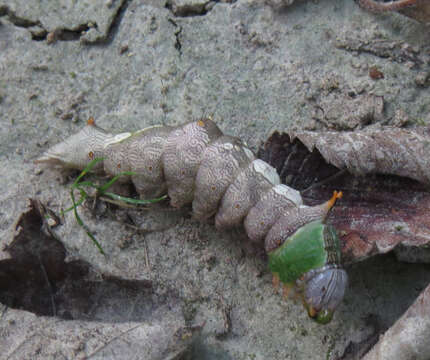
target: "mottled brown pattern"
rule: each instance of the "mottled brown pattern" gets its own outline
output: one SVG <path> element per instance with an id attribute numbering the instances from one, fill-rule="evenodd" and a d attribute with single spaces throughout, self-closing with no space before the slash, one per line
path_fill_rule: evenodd
<path id="1" fill-rule="evenodd" d="M 81 170 L 83 170 L 91 160 L 102 157 L 104 153 L 104 146 L 106 142 L 112 139 L 113 135 L 106 132 L 92 123 L 88 123 L 81 131 L 49 149 L 44 155 L 35 161 L 35 163 L 45 163 L 54 166 L 66 167 Z M 103 163 L 99 162 L 93 167 L 93 171 L 96 172 L 103 171 Z"/>
<path id="2" fill-rule="evenodd" d="M 137 133 L 135 136 L 136 140 L 131 141 L 127 158 L 135 175 L 132 175 L 131 179 L 142 199 L 143 198 L 157 197 L 166 192 L 167 186 L 165 182 L 164 173 L 161 158 L 168 134 L 174 129 L 172 127 L 162 126 L 164 127 L 156 126 Z"/>
<path id="3" fill-rule="evenodd" d="M 124 140 L 125 133 L 111 139 L 106 144 L 105 158 L 108 175 L 119 172 L 115 164 L 130 160 L 129 155 L 142 143 L 152 143 L 150 138 L 161 137 L 167 139 L 157 144 L 158 166 L 163 169 L 171 204 L 176 207 L 193 203 L 194 217 L 205 218 L 204 210 L 209 211 L 205 216 L 210 216 L 215 212 L 215 225 L 219 230 L 241 225 L 248 214 L 251 214 L 245 229 L 252 240 L 263 240 L 267 232 L 266 251 L 273 250 L 303 226 L 312 221 L 325 219 L 327 213 L 339 195 L 336 191 L 330 201 L 313 207 L 301 205 L 302 199 L 299 193 L 285 186 L 284 190 L 279 193 L 280 178 L 275 168 L 259 158 L 254 161 L 254 155 L 238 139 L 223 135 L 213 122 L 206 119 L 186 124 L 175 129 L 168 129 L 163 135 L 142 131 Z M 321 312 L 323 317 L 316 320 L 322 323 L 330 321 L 333 311 L 342 299 L 347 282 L 347 276 L 343 269 L 321 268 L 318 274 L 307 279 L 304 290 L 309 314 L 314 317 Z M 342 272 L 341 282 L 332 283 L 332 271 Z M 318 254 L 329 251 L 339 253 L 338 248 L 314 249 Z M 266 195 L 276 189 L 280 198 Z M 306 255 L 296 256 L 294 261 L 301 262 Z M 136 172 L 133 162 L 130 162 L 130 170 Z M 147 173 L 145 165 L 141 163 L 142 173 Z M 329 254 L 328 259 L 336 258 L 334 254 Z M 81 143 L 91 139 L 77 139 Z M 301 275 L 310 273 L 307 268 Z M 122 152 L 121 154 L 113 154 L 114 150 Z M 134 144 L 131 148 L 123 144 Z M 257 204 L 255 211 L 250 210 Z M 160 185 L 165 182 L 160 178 Z M 139 152 L 132 156 L 133 159 Z"/>
<path id="4" fill-rule="evenodd" d="M 128 155 L 130 152 L 129 148 L 130 142 L 126 140 L 119 142 L 113 144 L 106 147 L 104 154 L 105 158 L 103 162 L 105 172 L 110 174 L 114 176 L 121 174 L 119 173 L 131 171 L 131 166 L 128 160 Z M 130 176 L 123 175 L 119 179 L 120 182 L 125 183 L 131 180 Z"/>

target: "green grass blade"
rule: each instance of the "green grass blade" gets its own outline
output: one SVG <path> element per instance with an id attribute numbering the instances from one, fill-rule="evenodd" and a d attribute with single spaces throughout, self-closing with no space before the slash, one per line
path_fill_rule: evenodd
<path id="1" fill-rule="evenodd" d="M 134 172 L 130 172 L 126 171 L 128 172 L 123 172 L 117 175 L 110 180 L 110 181 L 103 185 L 98 188 L 98 190 L 100 194 L 104 194 L 121 176 L 131 176 L 136 174 Z"/>
<path id="2" fill-rule="evenodd" d="M 111 197 L 112 199 L 121 201 L 132 204 L 139 205 L 146 205 L 156 203 L 161 201 L 167 198 L 167 194 L 161 197 L 153 199 L 138 199 L 130 198 L 122 196 L 109 192 L 105 192 L 104 195 Z"/>
<path id="3" fill-rule="evenodd" d="M 74 214 L 77 221 L 80 226 L 84 229 L 87 234 L 91 239 L 98 249 L 101 254 L 105 255 L 105 254 L 101 246 L 94 236 L 91 232 L 83 222 L 79 215 L 77 211 L 77 204 L 75 201 L 74 193 L 72 188 L 70 193 L 73 205 Z"/>
<path id="4" fill-rule="evenodd" d="M 78 187 L 77 188 L 80 192 L 80 198 L 77 202 L 73 202 L 73 204 L 72 206 L 61 212 L 61 215 L 64 216 L 64 214 L 76 208 L 82 204 L 86 199 L 88 196 L 88 195 L 82 188 Z M 72 187 L 71 191 L 73 191 L 75 189 Z M 72 201 L 74 200 L 74 196 L 72 200 Z M 81 184 L 83 183 L 78 183 Z"/>
<path id="5" fill-rule="evenodd" d="M 75 204 L 70 207 L 66 209 L 61 212 L 61 215 L 64 216 L 64 214 L 72 210 L 73 210 L 77 207 L 81 205 L 81 204 L 87 199 L 82 197 L 75 203 L 77 204 Z"/>
<path id="6" fill-rule="evenodd" d="M 100 244 L 92 233 L 84 223 L 78 214 L 77 207 L 81 205 L 89 196 L 87 192 L 82 187 L 91 187 L 96 189 L 99 195 L 105 195 L 114 200 L 136 205 L 146 205 L 159 202 L 167 198 L 167 195 L 153 199 L 141 200 L 122 196 L 106 191 L 122 176 L 131 176 L 136 174 L 133 172 L 122 172 L 114 177 L 105 184 L 101 186 L 99 186 L 90 181 L 80 181 L 84 176 L 93 169 L 93 168 L 98 162 L 103 161 L 103 158 L 96 158 L 89 163 L 72 184 L 70 193 L 73 205 L 66 210 L 62 211 L 62 215 L 73 210 L 78 225 L 82 227 L 98 249 L 101 254 L 105 255 L 105 254 Z M 80 199 L 76 202 L 74 194 L 74 190 L 79 190 L 80 194 Z"/>
<path id="7" fill-rule="evenodd" d="M 103 161 L 103 158 L 96 158 L 91 161 L 90 162 L 80 174 L 76 179 L 72 186 L 73 187 L 74 187 L 78 186 L 79 182 L 87 173 L 91 171 L 94 166 L 101 161 Z"/>

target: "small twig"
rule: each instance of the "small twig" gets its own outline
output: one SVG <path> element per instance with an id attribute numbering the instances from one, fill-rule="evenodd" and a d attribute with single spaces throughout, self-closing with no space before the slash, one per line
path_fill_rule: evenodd
<path id="1" fill-rule="evenodd" d="M 281 180 L 285 175 L 285 181 L 288 186 L 290 182 L 289 180 L 287 183 L 287 176 L 286 171 L 287 173 L 289 163 L 296 149 L 296 145 L 297 144 L 293 145 L 293 148 L 288 155 L 287 159 L 286 160 L 283 165 L 282 169 L 281 169 L 280 174 Z"/>
<path id="2" fill-rule="evenodd" d="M 147 268 L 148 272 L 151 272 L 150 262 L 149 261 L 148 248 L 145 238 L 143 238 L 143 243 L 145 251 L 145 255 L 144 253 L 145 259 L 145 264 Z"/>
<path id="3" fill-rule="evenodd" d="M 86 359 L 88 359 L 92 357 L 104 349 L 110 344 L 114 341 L 129 333 L 138 328 L 142 326 L 142 324 L 138 324 L 123 332 L 113 337 L 107 341 L 105 343 L 88 355 Z"/>
<path id="4" fill-rule="evenodd" d="M 328 177 L 323 180 L 322 180 L 317 183 L 313 184 L 307 188 L 301 191 L 302 194 L 307 192 L 315 188 L 323 185 L 341 176 L 346 173 L 347 173 L 347 170 L 345 169 L 341 169 L 343 170 L 340 170 L 335 174 Z"/>
<path id="5" fill-rule="evenodd" d="M 128 204 L 124 202 L 111 199 L 105 196 L 100 196 L 96 198 L 98 199 L 105 202 L 110 203 L 123 208 L 137 209 L 140 207 L 129 204 Z"/>
<path id="6" fill-rule="evenodd" d="M 57 313 L 56 308 L 53 291 L 52 286 L 45 268 L 39 254 L 38 258 L 39 260 L 40 266 L 49 290 L 51 303 L 52 307 L 52 316 L 54 316 L 55 317 Z"/>

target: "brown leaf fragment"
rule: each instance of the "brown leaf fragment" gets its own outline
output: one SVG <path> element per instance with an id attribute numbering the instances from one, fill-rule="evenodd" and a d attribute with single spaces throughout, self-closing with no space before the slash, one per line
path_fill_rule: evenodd
<path id="1" fill-rule="evenodd" d="M 350 132 L 291 132 L 293 135 L 274 133 L 259 151 L 259 156 L 277 169 L 283 182 L 300 190 L 306 203 L 310 205 L 316 204 L 329 198 L 334 190 L 341 190 L 344 195 L 331 212 L 328 221 L 336 227 L 341 237 L 345 263 L 361 260 L 378 253 L 386 253 L 400 244 L 405 248 L 421 248 L 430 244 L 430 151 L 429 128 L 410 130 L 387 128 Z"/>
<path id="2" fill-rule="evenodd" d="M 152 315 L 156 302 L 149 293 L 152 285 L 151 281 L 145 280 L 126 280 L 108 274 L 104 274 L 92 269 L 91 265 L 81 260 L 66 261 L 67 252 L 64 246 L 51 232 L 48 222 L 52 217 L 53 213 L 37 200 L 30 199 L 30 205 L 27 211 L 22 213 L 15 225 L 16 231 L 12 241 L 2 250 L 8 253 L 10 257 L 0 261 L 0 302 L 12 308 L 23 309 L 30 311 L 38 315 L 51 316 L 57 316 L 64 319 L 81 319 L 88 320 L 93 319 L 109 321 L 130 321 L 131 317 L 136 320 L 146 319 Z M 129 310 L 138 299 L 141 306 L 130 314 Z"/>
<path id="3" fill-rule="evenodd" d="M 376 128 L 370 127 L 362 131 L 348 132 L 325 132 L 321 133 L 306 131 L 290 131 L 289 135 L 293 141 L 296 137 L 312 152 L 315 147 L 327 162 L 339 169 L 346 169 L 355 175 L 376 174 L 387 174 L 407 177 L 430 185 L 430 127 L 422 127 L 414 129 L 401 129 L 392 127 Z"/>
<path id="4" fill-rule="evenodd" d="M 369 75 L 371 79 L 376 80 L 382 79 L 384 78 L 384 74 L 375 66 L 373 66 L 369 68 Z"/>
<path id="5" fill-rule="evenodd" d="M 426 0 L 416 0 L 416 2 L 415 6 L 407 7 L 398 11 L 400 13 L 404 15 L 414 19 L 419 22 L 426 24 L 430 24 L 430 1 Z"/>
<path id="6" fill-rule="evenodd" d="M 407 360 L 429 360 L 430 350 L 430 284 L 419 296 L 406 312 L 380 339 L 377 344 L 373 347 L 371 351 L 364 356 L 364 360 L 386 360 L 390 359 Z"/>
<path id="7" fill-rule="evenodd" d="M 366 258 L 375 254 L 386 253 L 392 250 L 400 243 L 405 247 L 419 247 L 430 243 L 430 194 L 420 184 L 408 179 L 397 178 L 388 179 L 381 176 L 372 176 L 367 179 L 354 180 L 356 186 L 352 187 L 346 183 L 333 183 L 332 186 L 338 185 L 343 186 L 344 197 L 333 210 L 328 221 L 337 228 L 343 242 L 343 251 L 346 261 L 354 261 Z M 345 176 L 344 180 L 354 182 L 352 176 Z"/>

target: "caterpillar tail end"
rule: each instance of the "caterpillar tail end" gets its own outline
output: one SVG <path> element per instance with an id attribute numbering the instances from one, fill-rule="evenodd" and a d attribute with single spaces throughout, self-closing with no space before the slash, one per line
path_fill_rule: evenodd
<path id="1" fill-rule="evenodd" d="M 279 274 L 277 273 L 273 273 L 272 282 L 273 287 L 276 293 L 278 290 L 280 285 L 280 281 Z"/>
<path id="2" fill-rule="evenodd" d="M 342 198 L 343 196 L 343 192 L 341 191 L 336 191 L 336 189 L 333 193 L 333 195 L 330 200 L 329 199 L 326 203 L 327 211 L 330 211 L 333 206 L 335 205 L 337 200 Z"/>

